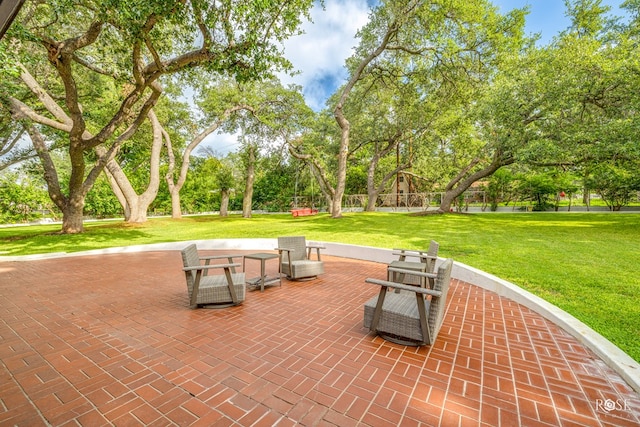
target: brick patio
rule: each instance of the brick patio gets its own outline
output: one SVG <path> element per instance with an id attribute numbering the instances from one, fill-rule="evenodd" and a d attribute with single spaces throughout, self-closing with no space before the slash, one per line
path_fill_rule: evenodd
<path id="1" fill-rule="evenodd" d="M 366 277 L 385 278 L 385 265 L 326 256 L 326 274 L 314 281 L 292 282 L 283 279 L 283 286 L 249 292 L 243 305 L 222 310 L 189 309 L 180 255 L 172 250 L 0 263 L 0 426 L 200 425 L 285 426 L 301 425 L 372 426 L 636 426 L 640 425 L 640 398 L 619 376 L 571 336 L 527 308 L 475 286 L 454 279 L 448 300 L 448 309 L 440 335 L 432 347 L 413 348 L 396 345 L 369 334 L 362 326 L 363 303 L 378 292 L 378 287 L 363 282 Z M 257 275 L 259 263 L 247 261 L 248 276 Z"/>

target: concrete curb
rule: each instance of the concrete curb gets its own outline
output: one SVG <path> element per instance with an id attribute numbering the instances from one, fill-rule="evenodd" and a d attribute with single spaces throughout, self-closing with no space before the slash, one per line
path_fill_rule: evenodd
<path id="1" fill-rule="evenodd" d="M 503 297 L 508 298 L 534 311 L 563 329 L 592 351 L 623 378 L 636 392 L 640 393 L 640 364 L 604 337 L 568 313 L 512 283 L 459 262 L 455 262 L 452 277 L 493 292 Z M 73 253 L 53 253 L 40 255 L 18 256 L 0 256 L 0 261 L 27 261 L 65 257 L 107 254 L 175 250 L 180 250 L 189 243 L 196 243 L 199 249 L 218 250 L 273 250 L 277 245 L 277 239 L 216 239 L 200 240 L 119 247 Z M 388 263 L 396 258 L 390 249 L 317 241 L 310 241 L 310 243 L 322 244 L 326 248 L 322 253 L 327 255 L 383 263 Z"/>

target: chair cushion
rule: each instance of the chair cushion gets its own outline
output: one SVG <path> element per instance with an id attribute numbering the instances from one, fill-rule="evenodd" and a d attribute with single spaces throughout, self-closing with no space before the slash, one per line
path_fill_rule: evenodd
<path id="1" fill-rule="evenodd" d="M 296 278 L 301 278 L 315 276 L 319 275 L 324 273 L 324 264 L 322 261 L 310 260 L 302 260 L 298 261 L 291 261 L 290 272 L 291 277 Z"/>
<path id="2" fill-rule="evenodd" d="M 196 304 L 208 304 L 213 303 L 228 302 L 232 301 L 231 294 L 228 287 L 225 275 L 202 276 L 201 279 Z M 241 302 L 245 300 L 245 274 L 241 272 L 242 273 L 231 273 L 232 279 L 238 302 Z"/>
<path id="3" fill-rule="evenodd" d="M 417 271 L 425 271 L 427 267 L 427 264 L 422 262 L 417 262 L 401 261 L 395 260 L 390 263 L 389 266 L 390 267 L 406 269 Z"/>
<path id="4" fill-rule="evenodd" d="M 385 296 L 381 317 L 376 331 L 380 333 L 412 340 L 422 342 L 423 339 L 415 293 L 400 293 L 388 292 Z M 369 329 L 372 323 L 374 313 L 378 299 L 377 295 L 365 303 L 364 308 L 364 326 Z M 429 313 L 430 301 L 425 300 L 426 313 Z"/>

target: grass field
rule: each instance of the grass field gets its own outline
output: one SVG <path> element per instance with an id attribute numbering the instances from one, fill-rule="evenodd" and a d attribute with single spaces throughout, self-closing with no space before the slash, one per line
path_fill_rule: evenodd
<path id="1" fill-rule="evenodd" d="M 57 235 L 60 225 L 0 228 L 0 252 L 6 256 L 58 252 L 71 252 L 110 247 L 199 239 L 230 238 L 271 238 L 281 235 L 304 234 L 308 239 L 389 248 L 401 247 L 425 250 L 432 238 L 440 242 L 440 256 L 448 257 L 488 272 L 519 285 L 570 313 L 609 339 L 636 360 L 640 362 L 640 215 L 611 213 L 559 213 L 436 215 L 414 216 L 404 213 L 354 213 L 335 220 L 324 214 L 293 219 L 290 215 L 257 215 L 252 218 L 207 216 L 186 217 L 180 220 L 157 218 L 140 225 L 131 226 L 118 222 L 86 223 L 86 233 L 78 235 Z"/>

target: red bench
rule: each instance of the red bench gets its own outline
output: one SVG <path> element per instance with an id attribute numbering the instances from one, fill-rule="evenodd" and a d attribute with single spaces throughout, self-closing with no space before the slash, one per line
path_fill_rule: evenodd
<path id="1" fill-rule="evenodd" d="M 297 209 L 292 209 L 291 212 L 293 217 L 304 216 L 314 215 L 318 213 L 318 209 L 304 208 L 295 208 Z"/>

